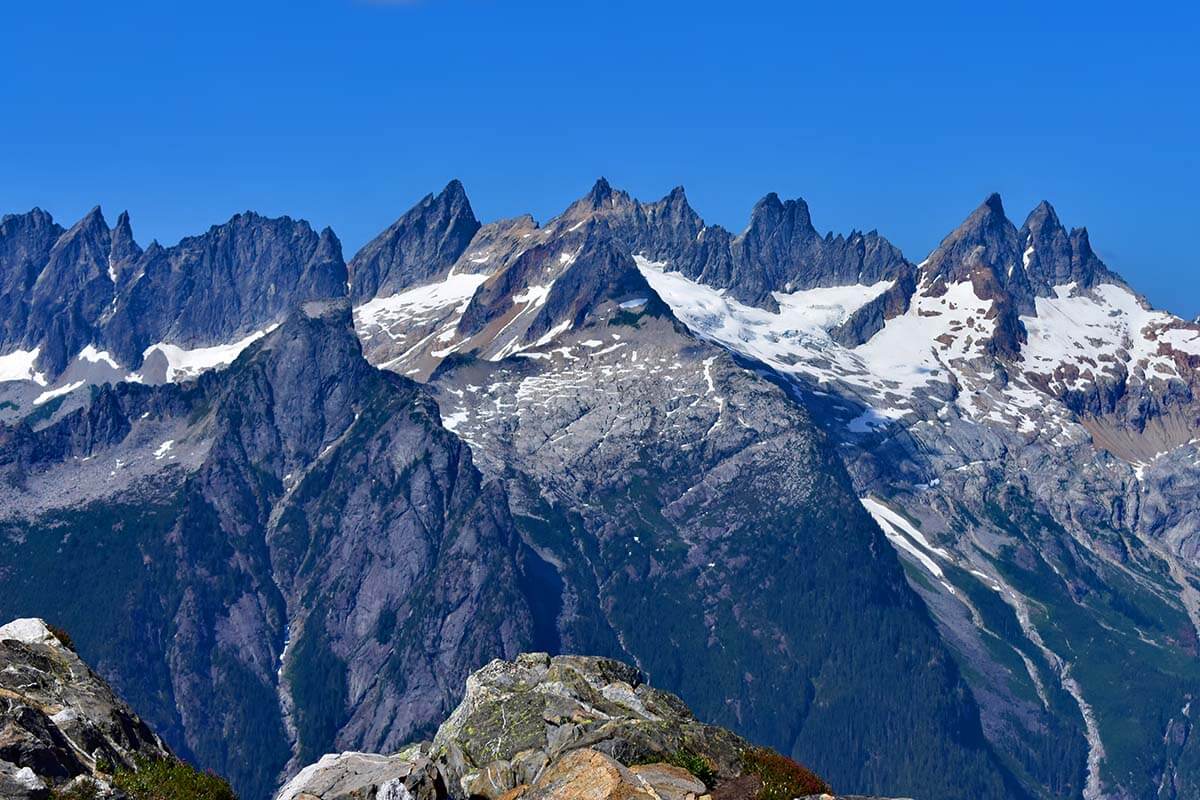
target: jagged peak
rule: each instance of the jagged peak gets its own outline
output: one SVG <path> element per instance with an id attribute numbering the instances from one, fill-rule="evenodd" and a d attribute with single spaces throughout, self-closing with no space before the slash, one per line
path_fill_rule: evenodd
<path id="1" fill-rule="evenodd" d="M 41 207 L 35 206 L 28 211 L 23 213 L 12 213 L 3 215 L 0 219 L 0 224 L 4 224 L 14 220 L 28 220 L 36 224 L 49 226 L 55 224 L 52 215 Z"/>
<path id="2" fill-rule="evenodd" d="M 752 217 L 760 213 L 767 213 L 773 211 L 781 210 L 783 206 L 782 202 L 777 192 L 771 191 L 759 200 L 752 209 Z"/>
<path id="3" fill-rule="evenodd" d="M 142 251 L 134 237 L 128 211 L 123 211 L 118 217 L 116 224 L 112 231 L 112 235 L 110 258 L 110 263 L 115 264 L 126 261 L 131 261 L 140 255 Z"/>
<path id="4" fill-rule="evenodd" d="M 1057 226 L 1061 225 L 1056 211 L 1050 202 L 1046 200 L 1042 200 L 1030 213 L 1027 218 L 1025 223 L 1026 227 L 1032 227 L 1033 223 L 1037 222 L 1042 224 L 1049 223 Z"/>
<path id="5" fill-rule="evenodd" d="M 565 216 L 577 216 L 582 212 L 598 211 L 617 207 L 619 205 L 624 206 L 630 202 L 630 196 L 625 191 L 614 188 L 607 179 L 601 176 L 596 181 L 588 192 L 568 208 Z"/>
<path id="6" fill-rule="evenodd" d="M 614 192 L 613 188 L 609 182 L 604 176 L 598 177 L 590 191 L 586 196 L 587 199 L 591 200 L 595 203 L 601 202 L 610 198 Z"/>
<path id="7" fill-rule="evenodd" d="M 800 198 L 789 199 L 784 202 L 776 192 L 770 192 L 756 203 L 752 211 L 748 231 L 768 226 L 772 227 L 789 221 L 792 225 L 815 231 L 812 225 L 810 212 L 807 202 Z"/>
<path id="8" fill-rule="evenodd" d="M 65 232 L 64 237 L 72 237 L 82 233 L 95 234 L 107 234 L 110 230 L 105 219 L 100 205 L 96 205 L 91 209 L 78 221 Z"/>
<path id="9" fill-rule="evenodd" d="M 423 197 L 382 233 L 381 237 L 396 234 L 412 222 L 432 214 L 444 213 L 452 219 L 461 219 L 475 225 L 480 225 L 463 184 L 456 178 L 450 180 L 442 190 L 436 194 L 430 193 Z"/>
<path id="10" fill-rule="evenodd" d="M 1094 258 L 1099 261 L 1098 257 L 1095 253 L 1090 243 L 1089 233 L 1087 227 L 1076 227 L 1071 229 L 1069 235 L 1076 258 L 1082 261 L 1087 261 Z"/>
<path id="11" fill-rule="evenodd" d="M 691 209 L 684 187 L 681 185 L 677 185 L 670 190 L 659 202 L 660 206 L 672 208 Z"/>
<path id="12" fill-rule="evenodd" d="M 342 248 L 340 240 L 331 227 L 327 226 L 320 231 L 317 247 L 313 257 L 314 260 L 335 261 L 343 261 Z"/>
<path id="13" fill-rule="evenodd" d="M 103 215 L 101 206 L 97 204 L 84 215 L 79 224 L 93 225 L 100 224 L 107 228 L 107 224 Z"/>
<path id="14" fill-rule="evenodd" d="M 984 210 L 1002 216 L 1006 216 L 1001 196 L 998 192 L 992 192 L 982 203 L 979 210 Z"/>
<path id="15" fill-rule="evenodd" d="M 468 199 L 464 184 L 457 178 L 452 178 L 441 191 L 438 196 L 449 200 L 458 200 L 467 201 Z"/>
<path id="16" fill-rule="evenodd" d="M 1006 216 L 1000 194 L 993 192 L 944 239 L 939 246 L 939 251 L 960 242 L 974 242 L 988 237 L 994 232 L 998 231 L 1015 233 L 1016 229 Z"/>

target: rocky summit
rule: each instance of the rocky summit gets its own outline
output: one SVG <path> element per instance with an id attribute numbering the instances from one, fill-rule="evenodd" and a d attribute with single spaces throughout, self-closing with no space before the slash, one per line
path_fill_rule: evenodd
<path id="1" fill-rule="evenodd" d="M 638 669 L 608 658 L 524 654 L 511 661 L 494 661 L 470 676 L 461 702 L 430 741 L 410 745 L 389 756 L 351 752 L 329 755 L 298 773 L 278 794 L 275 800 L 356 800 L 363 799 L 548 800 L 727 800 L 832 796 L 825 782 L 798 764 L 768 749 L 755 747 L 728 730 L 699 722 L 678 697 L 647 685 Z"/>
<path id="2" fill-rule="evenodd" d="M 119 769 L 133 770 L 142 760 L 171 758 L 167 745 L 73 652 L 65 633 L 49 628 L 42 620 L 25 618 L 0 626 L 0 798 L 15 800 L 45 800 L 53 788 L 64 792 L 77 785 L 94 785 L 107 795 L 113 791 L 108 779 Z"/>

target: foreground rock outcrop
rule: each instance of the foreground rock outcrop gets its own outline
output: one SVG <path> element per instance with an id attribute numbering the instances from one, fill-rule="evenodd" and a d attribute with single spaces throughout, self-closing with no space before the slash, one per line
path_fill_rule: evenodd
<path id="1" fill-rule="evenodd" d="M 468 678 L 464 700 L 438 729 L 432 741 L 415 744 L 392 755 L 354 753 L 330 754 L 298 773 L 277 795 L 276 800 L 571 800 L 786 800 L 799 797 L 829 795 L 826 783 L 800 765 L 768 749 L 756 747 L 727 730 L 698 721 L 678 697 L 649 686 L 636 668 L 605 658 L 524 654 L 511 661 L 495 660 Z"/>
<path id="2" fill-rule="evenodd" d="M 19 619 L 0 627 L 0 798 L 30 799 L 47 797 L 52 787 L 66 787 L 81 779 L 96 779 L 102 788 L 107 788 L 107 778 L 118 769 L 133 770 L 141 760 L 171 758 L 171 753 L 159 737 L 75 654 L 65 636 L 37 619 Z"/>

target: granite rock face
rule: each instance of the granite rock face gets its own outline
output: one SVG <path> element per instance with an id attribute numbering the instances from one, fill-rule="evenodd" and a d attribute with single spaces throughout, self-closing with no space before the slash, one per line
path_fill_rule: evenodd
<path id="1" fill-rule="evenodd" d="M 456 180 L 448 184 L 437 196 L 429 195 L 387 229 L 361 249 L 351 261 L 349 269 L 353 300 L 358 304 L 377 297 L 385 297 L 426 280 L 445 271 L 459 259 L 481 227 L 472 210 L 461 183 Z"/>
<path id="2" fill-rule="evenodd" d="M 64 786 L 83 776 L 103 782 L 115 769 L 134 769 L 136 760 L 172 757 L 164 742 L 40 619 L 24 618 L 0 626 L 0 796 L 33 800 L 47 797 L 51 788 Z"/>
<path id="3" fill-rule="evenodd" d="M 339 747 L 388 749 L 434 726 L 449 711 L 468 672 L 498 655 L 515 655 L 533 640 L 515 530 L 502 491 L 482 480 L 465 445 L 441 426 L 437 407 L 423 388 L 363 361 L 346 303 L 308 304 L 247 350 L 233 366 L 189 384 L 152 387 L 127 383 L 95 389 L 92 403 L 40 428 L 24 423 L 0 431 L 6 466 L 2 610 L 6 615 L 42 606 L 77 631 L 79 647 L 182 755 L 228 776 L 242 795 L 252 799 L 273 791 L 287 764 Z M 102 587 L 86 576 L 114 569 L 123 579 Z M 46 592 L 46 581 L 77 587 L 71 592 Z M 65 541 L 71 557 L 56 554 Z"/>
<path id="4" fill-rule="evenodd" d="M 989 196 L 919 264 L 900 262 L 872 236 L 814 237 L 806 205 L 767 196 L 739 237 L 703 223 L 679 188 L 660 201 L 644 204 L 602 180 L 559 216 L 522 232 L 519 247 L 467 251 L 479 280 L 458 294 L 438 275 L 389 315 L 357 318 L 370 360 L 431 382 L 448 421 L 472 446 L 485 470 L 504 479 L 517 517 L 595 529 L 598 541 L 611 541 L 611 560 L 588 553 L 586 576 L 600 563 L 632 573 L 655 516 L 648 508 L 634 524 L 621 519 L 648 491 L 660 509 L 675 509 L 668 493 L 691 479 L 669 444 L 676 430 L 689 431 L 681 449 L 732 430 L 680 421 L 690 391 L 715 396 L 746 425 L 751 406 L 788 420 L 764 399 L 737 401 L 738 376 L 745 368 L 776 383 L 822 427 L 851 475 L 852 485 L 900 557 L 979 700 L 984 734 L 1035 796 L 1150 797 L 1163 784 L 1181 797 L 1189 792 L 1192 666 L 1200 614 L 1195 455 L 1200 326 L 1153 309 L 1095 255 L 1085 229 L 1067 230 L 1048 203 L 1040 204 L 1019 227 L 1009 219 L 999 196 Z M 596 617 L 571 578 L 574 555 L 546 536 L 526 535 L 566 585 L 556 628 L 572 648 L 645 658 L 653 674 L 663 676 L 619 622 L 621 599 L 600 605 L 606 624 L 620 632 L 621 650 L 579 645 L 573 620 Z M 603 273 L 633 260 L 650 288 L 626 282 L 603 299 L 590 298 L 575 270 Z M 705 369 L 708 355 L 691 358 L 669 344 L 677 330 L 727 349 L 738 370 Z M 1117 690 L 1104 674 L 1114 651 L 1154 680 Z M 666 682 L 700 708 L 706 700 L 684 688 L 687 670 L 670 665 Z M 724 564 L 700 554 L 703 536 L 683 535 L 700 563 Z M 650 575 L 670 573 L 663 556 L 650 547 Z M 1120 710 L 1132 692 L 1141 698 L 1136 721 Z M 1171 743 L 1156 766 L 1145 759 L 1163 740 Z M 436 313 L 416 304 L 443 297 Z M 601 568 L 599 584 L 620 579 Z"/>
<path id="5" fill-rule="evenodd" d="M 842 466 L 815 424 L 784 390 L 687 329 L 655 288 L 655 263 L 616 236 L 621 226 L 653 215 L 601 181 L 593 191 L 527 237 L 524 251 L 498 254 L 470 293 L 457 293 L 459 265 L 391 306 L 385 320 L 381 306 L 355 316 L 370 358 L 401 374 L 428 374 L 447 426 L 470 445 L 483 472 L 503 484 L 524 544 L 523 560 L 540 581 L 533 626 L 548 650 L 604 654 L 637 664 L 708 719 L 778 748 L 843 785 L 881 791 L 919 791 L 927 796 L 1010 796 L 1004 769 L 991 759 L 962 683 L 879 533 L 860 506 Z M 925 733 L 948 764 L 904 775 L 917 753 L 869 724 L 880 713 Z M 857 642 L 855 654 L 808 643 L 845 637 Z M 736 666 L 720 654 L 745 653 Z M 819 674 L 822 687 L 819 699 L 810 691 Z M 864 748 L 888 756 L 858 758 Z"/>
<path id="6" fill-rule="evenodd" d="M 698 722 L 678 697 L 646 685 L 639 671 L 618 661 L 585 657 L 526 654 L 511 662 L 494 661 L 468 678 L 464 699 L 438 730 L 433 740 L 433 752 L 445 753 L 447 783 L 456 798 L 482 795 L 494 800 L 521 784 L 535 785 L 550 764 L 572 750 L 587 748 L 627 764 L 653 763 L 683 752 L 702 755 L 719 778 L 730 779 L 742 774 L 741 756 L 748 744 L 728 731 Z"/>
<path id="7" fill-rule="evenodd" d="M 97 207 L 66 231 L 41 210 L 5 217 L 0 224 L 0 311 L 5 313 L 0 329 L 0 352 L 30 351 L 43 384 L 54 381 L 76 362 L 111 362 L 126 373 L 140 369 L 148 348 L 159 343 L 189 349 L 228 345 L 282 321 L 289 311 L 305 302 L 346 297 L 347 273 L 338 240 L 329 229 L 318 234 L 306 223 L 285 217 L 270 219 L 249 211 L 169 248 L 153 243 L 143 251 L 134 239 L 128 213 L 122 213 L 111 229 Z"/>

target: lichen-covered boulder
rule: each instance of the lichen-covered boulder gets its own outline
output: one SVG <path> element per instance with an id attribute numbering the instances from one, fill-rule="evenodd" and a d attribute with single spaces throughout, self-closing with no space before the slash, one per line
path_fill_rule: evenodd
<path id="1" fill-rule="evenodd" d="M 449 791 L 456 797 L 482 796 L 495 800 L 516 785 L 535 781 L 542 766 L 573 750 L 586 748 L 605 754 L 623 765 L 660 762 L 685 753 L 705 760 L 716 776 L 733 777 L 741 772 L 741 752 L 749 745 L 729 731 L 699 722 L 678 697 L 648 686 L 637 669 L 608 658 L 523 654 L 513 661 L 495 660 L 469 677 L 463 701 L 440 727 L 433 741 L 434 751 L 445 755 Z"/>
<path id="2" fill-rule="evenodd" d="M 574 749 L 590 748 L 626 765 L 666 761 L 684 755 L 702 760 L 717 778 L 740 775 L 746 742 L 730 732 L 698 721 L 678 697 L 647 685 L 638 669 L 606 658 L 523 654 L 512 661 L 495 660 L 469 677 L 462 702 L 438 730 L 433 742 L 434 752 L 444 755 L 449 792 L 456 797 L 480 796 L 495 800 L 518 784 L 535 782 L 542 767 Z"/>

